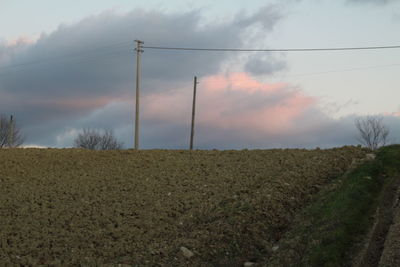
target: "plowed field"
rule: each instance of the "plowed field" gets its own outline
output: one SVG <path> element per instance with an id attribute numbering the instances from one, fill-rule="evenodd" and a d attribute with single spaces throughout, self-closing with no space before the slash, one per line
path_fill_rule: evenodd
<path id="1" fill-rule="evenodd" d="M 347 170 L 354 158 L 363 158 L 366 152 L 358 147 L 346 147 L 329 150 L 285 150 L 221 151 L 138 151 L 115 151 L 99 152 L 74 149 L 5 149 L 0 151 L 0 263 L 26 264 L 83 265 L 89 266 L 126 264 L 141 266 L 242 266 L 245 261 L 257 262 L 261 257 L 268 257 L 274 244 L 282 235 L 299 209 L 304 206 L 319 189 Z M 181 250 L 181 246 L 189 249 L 194 255 L 188 258 Z"/>

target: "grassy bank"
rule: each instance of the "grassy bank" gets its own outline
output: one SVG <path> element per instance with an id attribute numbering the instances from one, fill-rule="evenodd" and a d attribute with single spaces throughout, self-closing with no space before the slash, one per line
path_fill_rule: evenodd
<path id="1" fill-rule="evenodd" d="M 376 160 L 362 163 L 359 167 L 337 180 L 329 187 L 320 192 L 313 203 L 297 218 L 293 228 L 286 235 L 279 244 L 279 249 L 268 262 L 268 266 L 345 266 L 350 265 L 352 256 L 354 252 L 354 245 L 361 241 L 372 225 L 375 211 L 381 201 L 384 188 L 392 183 L 393 179 L 400 174 L 400 146 L 394 145 L 378 150 Z"/>

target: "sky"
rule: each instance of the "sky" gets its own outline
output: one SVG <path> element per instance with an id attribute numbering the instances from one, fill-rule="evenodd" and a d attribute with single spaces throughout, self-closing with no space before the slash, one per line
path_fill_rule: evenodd
<path id="1" fill-rule="evenodd" d="M 71 147 L 74 139 L 83 128 L 111 129 L 126 148 L 132 147 L 134 138 L 135 62 L 134 39 L 144 40 L 146 46 L 192 47 L 205 48 L 315 48 L 383 46 L 400 45 L 400 0 L 326 0 L 244 1 L 212 0 L 194 1 L 172 0 L 168 1 L 52 0 L 0 0 L 0 114 L 13 115 L 26 138 L 26 146 Z M 353 120 L 367 115 L 380 116 L 390 131 L 390 142 L 399 142 L 400 134 L 400 49 L 348 51 L 292 52 L 211 52 L 158 50 L 144 49 L 142 56 L 142 79 L 140 115 L 140 147 L 144 149 L 160 148 L 175 149 L 187 148 L 189 143 L 193 80 L 194 75 L 198 77 L 195 137 L 195 148 L 202 149 L 323 148 L 357 144 L 357 133 Z"/>

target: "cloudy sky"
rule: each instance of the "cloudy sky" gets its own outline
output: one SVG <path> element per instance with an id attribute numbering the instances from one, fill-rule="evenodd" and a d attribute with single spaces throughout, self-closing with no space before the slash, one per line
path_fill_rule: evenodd
<path id="1" fill-rule="evenodd" d="M 84 128 L 113 129 L 117 137 L 129 148 L 133 146 L 135 87 L 135 62 L 134 39 L 144 40 L 146 46 L 192 47 L 205 48 L 313 48 L 381 46 L 400 45 L 400 0 L 291 0 L 279 1 L 253 0 L 241 1 L 219 0 L 188 1 L 178 0 L 161 1 L 61 0 L 0 0 L 0 114 L 13 114 L 26 136 L 26 145 L 58 147 L 70 147 L 77 134 Z M 375 115 L 382 116 L 390 131 L 391 142 L 400 142 L 400 49 L 365 50 L 360 51 L 282 52 L 216 52 L 159 50 L 145 49 L 142 58 L 141 122 L 140 148 L 186 148 L 189 142 L 193 78 L 195 74 L 199 78 L 195 141 L 195 148 L 206 149 L 277 148 L 284 147 L 331 147 L 357 143 L 354 121 L 358 116 Z"/>

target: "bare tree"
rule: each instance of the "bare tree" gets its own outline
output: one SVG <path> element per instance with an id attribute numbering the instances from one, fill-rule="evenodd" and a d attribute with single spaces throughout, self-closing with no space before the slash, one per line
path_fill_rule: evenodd
<path id="1" fill-rule="evenodd" d="M 383 124 L 383 118 L 374 116 L 367 116 L 367 117 L 355 119 L 355 123 L 357 130 L 358 128 L 359 135 L 357 139 L 362 145 L 364 145 L 372 150 L 375 150 L 381 146 L 385 146 L 387 142 L 388 134 L 389 136 L 389 131 L 388 127 Z"/>
<path id="2" fill-rule="evenodd" d="M 120 149 L 122 149 L 123 145 L 123 143 L 122 142 L 118 142 L 116 138 L 115 138 L 112 130 L 105 130 L 100 143 L 101 145 L 101 150 Z"/>
<path id="3" fill-rule="evenodd" d="M 93 150 L 113 150 L 122 149 L 123 145 L 123 142 L 118 142 L 114 135 L 112 130 L 105 130 L 103 135 L 99 130 L 93 129 L 84 129 L 83 132 L 78 134 L 74 141 L 74 146 L 79 148 L 83 148 Z"/>
<path id="4" fill-rule="evenodd" d="M 5 115 L 0 115 L 0 149 L 3 148 L 9 148 L 18 147 L 24 143 L 24 138 L 19 128 L 16 124 L 14 119 L 11 115 L 9 120 L 8 120 Z"/>

